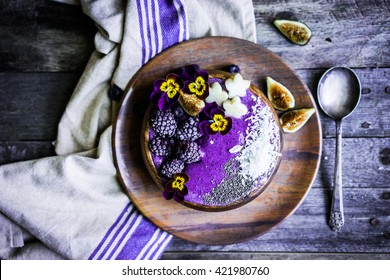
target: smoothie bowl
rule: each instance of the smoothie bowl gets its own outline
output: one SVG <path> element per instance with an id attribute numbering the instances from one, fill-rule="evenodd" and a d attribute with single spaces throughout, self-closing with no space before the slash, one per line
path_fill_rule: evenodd
<path id="1" fill-rule="evenodd" d="M 141 131 L 141 149 L 146 166 L 152 178 L 162 192 L 162 199 L 172 199 L 189 207 L 206 211 L 223 211 L 239 207 L 249 202 L 263 192 L 275 174 L 281 161 L 283 136 L 278 116 L 270 103 L 263 93 L 240 74 L 214 70 L 210 71 L 202 70 L 196 65 L 189 65 L 154 82 L 154 89 L 150 97 L 151 103 L 145 114 Z"/>

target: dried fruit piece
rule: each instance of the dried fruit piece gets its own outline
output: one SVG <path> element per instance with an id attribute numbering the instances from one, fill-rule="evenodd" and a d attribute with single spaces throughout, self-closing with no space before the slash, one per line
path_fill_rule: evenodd
<path id="1" fill-rule="evenodd" d="M 205 105 L 204 101 L 199 99 L 196 95 L 192 94 L 188 94 L 182 93 L 179 98 L 179 102 L 180 104 L 187 114 L 194 116 L 198 115 L 201 110 L 205 107 Z"/>
<path id="2" fill-rule="evenodd" d="M 291 92 L 284 85 L 269 77 L 266 78 L 267 84 L 267 92 L 268 98 L 276 110 L 277 109 L 283 111 L 285 111 L 295 106 L 295 100 Z"/>
<path id="3" fill-rule="evenodd" d="M 306 45 L 309 41 L 311 37 L 311 31 L 308 26 L 303 23 L 297 21 L 280 19 L 274 21 L 274 25 L 278 28 L 280 32 L 284 35 L 291 41 L 296 44 L 301 45 Z"/>
<path id="4" fill-rule="evenodd" d="M 308 121 L 310 117 L 314 114 L 315 110 L 314 108 L 303 108 L 305 109 L 300 109 L 289 111 L 283 114 L 280 119 L 281 124 L 284 132 L 287 132 L 292 133 L 297 131 Z"/>

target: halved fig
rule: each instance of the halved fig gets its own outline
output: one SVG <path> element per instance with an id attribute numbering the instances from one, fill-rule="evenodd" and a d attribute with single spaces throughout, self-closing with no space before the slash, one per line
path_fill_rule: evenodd
<path id="1" fill-rule="evenodd" d="M 180 104 L 186 113 L 192 116 L 195 116 L 199 114 L 201 110 L 205 107 L 205 103 L 193 94 L 189 94 L 181 93 L 178 100 Z"/>
<path id="2" fill-rule="evenodd" d="M 266 78 L 267 86 L 267 92 L 268 98 L 274 107 L 274 108 L 278 110 L 285 111 L 295 106 L 295 100 L 292 94 L 289 90 L 289 89 L 279 82 L 269 77 Z"/>
<path id="3" fill-rule="evenodd" d="M 296 44 L 301 45 L 306 45 L 309 41 L 311 37 L 311 31 L 309 27 L 303 23 L 296 21 L 279 19 L 274 21 L 274 24 L 282 34 L 286 36 L 289 40 Z"/>
<path id="4" fill-rule="evenodd" d="M 284 132 L 292 133 L 297 131 L 304 126 L 304 125 L 314 113 L 316 109 L 312 108 L 304 108 L 302 109 L 298 109 L 286 112 L 281 116 L 280 121 Z"/>

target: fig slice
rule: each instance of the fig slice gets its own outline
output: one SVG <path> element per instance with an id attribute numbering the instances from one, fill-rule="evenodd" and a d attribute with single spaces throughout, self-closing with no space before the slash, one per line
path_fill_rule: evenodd
<path id="1" fill-rule="evenodd" d="M 297 21 L 289 20 L 279 19 L 274 21 L 274 25 L 278 28 L 278 30 L 292 42 L 299 45 L 306 45 L 309 41 L 311 37 L 311 31 L 309 27 L 305 24 L 301 22 Z"/>
<path id="2" fill-rule="evenodd" d="M 267 92 L 268 98 L 275 109 L 283 111 L 285 111 L 295 106 L 295 100 L 292 94 L 289 90 L 289 89 L 279 82 L 269 77 L 266 78 L 267 86 Z"/>
<path id="3" fill-rule="evenodd" d="M 197 96 L 193 94 L 189 94 L 181 93 L 178 100 L 180 104 L 186 113 L 192 116 L 195 116 L 199 114 L 201 110 L 205 107 L 205 105 L 204 101 L 200 100 Z"/>
<path id="4" fill-rule="evenodd" d="M 305 108 L 301 109 L 298 109 L 289 111 L 284 113 L 280 118 L 281 125 L 284 132 L 292 133 L 297 131 L 304 126 L 304 125 L 310 118 L 313 114 L 314 114 L 315 110 L 314 108 Z"/>

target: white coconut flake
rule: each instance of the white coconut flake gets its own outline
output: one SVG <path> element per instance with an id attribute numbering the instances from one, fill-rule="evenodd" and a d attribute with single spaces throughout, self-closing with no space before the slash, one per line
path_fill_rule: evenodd
<path id="1" fill-rule="evenodd" d="M 241 145 L 237 145 L 235 146 L 230 149 L 229 148 L 229 152 L 233 154 L 234 153 L 236 153 L 242 150 L 243 146 Z"/>
<path id="2" fill-rule="evenodd" d="M 240 153 L 237 158 L 240 166 L 240 174 L 247 179 L 256 180 L 261 177 L 265 180 L 269 171 L 274 168 L 280 154 L 278 151 L 279 143 L 271 143 L 270 140 L 278 134 L 277 130 L 277 126 L 274 120 L 270 117 L 272 113 L 269 108 L 261 104 L 260 98 L 255 97 L 255 105 L 251 108 L 253 115 L 244 120 L 248 122 L 248 128 L 246 131 L 245 142 L 245 146 L 241 148 Z"/>

